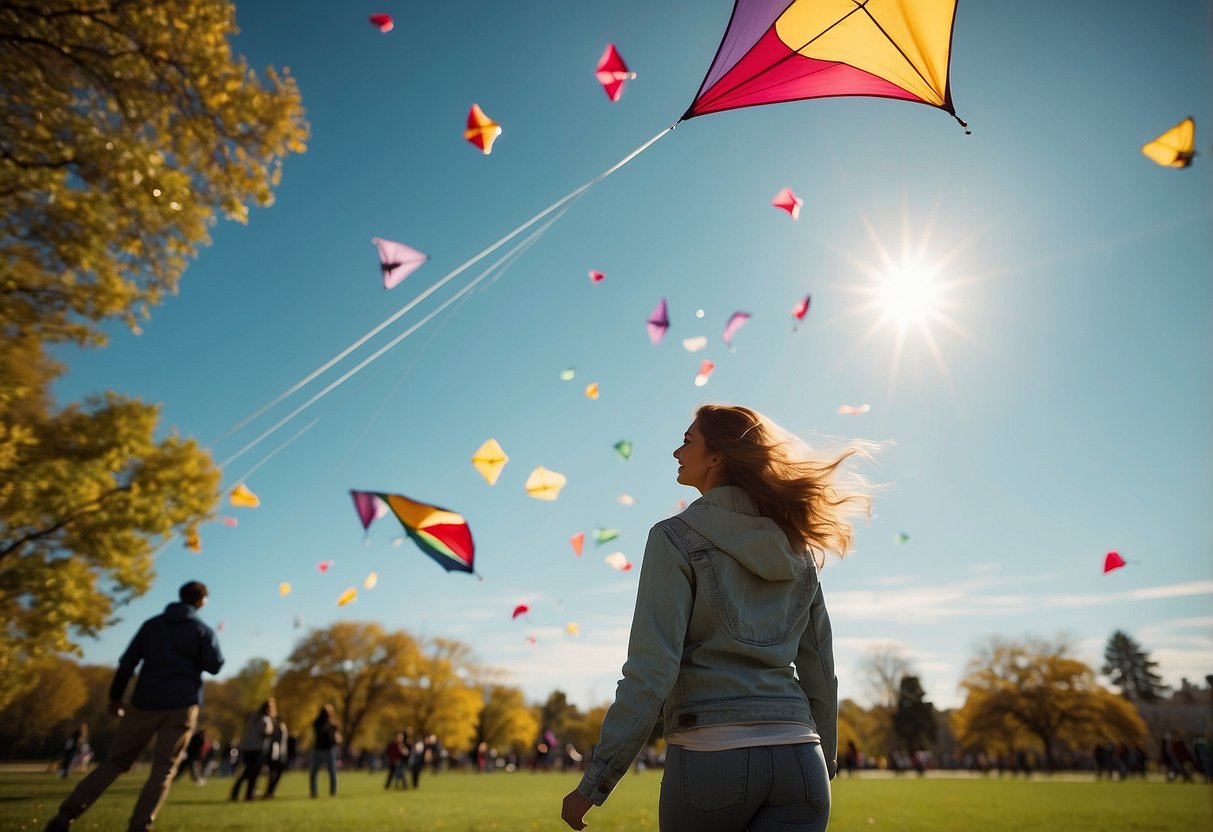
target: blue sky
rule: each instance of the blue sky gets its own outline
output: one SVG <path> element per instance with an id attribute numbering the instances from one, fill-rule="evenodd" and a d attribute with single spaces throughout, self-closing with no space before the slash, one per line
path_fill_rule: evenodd
<path id="1" fill-rule="evenodd" d="M 157 557 L 157 586 L 84 650 L 88 662 L 114 663 L 136 627 L 194 577 L 212 587 L 205 618 L 222 624 L 228 674 L 255 656 L 281 662 L 302 630 L 348 619 L 461 639 L 537 701 L 558 686 L 584 707 L 611 698 L 625 651 L 636 579 L 601 562 L 616 549 L 639 563 L 648 527 L 697 494 L 676 484 L 672 450 L 701 402 L 749 404 L 821 447 L 856 436 L 887 443 L 867 475 L 884 486 L 849 558 L 831 562 L 822 576 L 835 627 L 841 696 L 865 697 L 857 663 L 873 644 L 896 643 L 908 653 L 937 704 L 958 704 L 957 682 L 976 646 L 991 636 L 1068 636 L 1094 666 L 1115 628 L 1137 637 L 1171 683 L 1213 672 L 1213 422 L 1209 12 L 1204 2 L 1100 3 L 1099 13 L 1041 1 L 959 6 L 951 70 L 953 99 L 972 136 L 939 110 L 901 102 L 852 98 L 789 103 L 707 116 L 685 123 L 586 194 L 526 252 L 228 467 L 228 486 L 315 419 L 315 425 L 248 477 L 262 507 L 224 510 L 239 526 L 205 525 L 202 555 L 173 542 Z M 233 436 L 215 442 L 234 424 L 330 358 L 454 268 L 675 121 L 692 100 L 730 16 L 728 2 L 552 2 L 433 4 L 240 3 L 236 47 L 256 67 L 291 67 L 313 126 L 307 154 L 289 159 L 274 207 L 253 211 L 248 227 L 225 223 L 139 337 L 117 327 L 105 350 L 63 353 L 72 369 L 55 390 L 64 401 L 109 388 L 162 403 L 164 423 L 228 456 L 468 284 L 478 267 L 459 276 L 308 388 Z M 474 529 L 482 579 L 441 571 L 381 520 L 366 546 L 347 489 L 391 490 L 462 512 Z M 936 270 L 940 300 L 927 332 L 884 320 L 870 293 L 905 252 Z M 1202 154 L 1188 170 L 1161 169 L 1139 153 L 1140 145 L 1191 114 Z M 433 257 L 390 293 L 381 287 L 371 236 L 400 240 Z M 608 102 L 592 72 L 609 41 L 638 74 L 617 103 Z M 462 141 L 464 119 L 474 101 L 505 128 L 490 157 Z M 494 488 L 469 465 L 472 452 L 494 436 L 512 459 Z M 564 473 L 570 481 L 556 503 L 530 499 L 522 483 L 537 464 Z M 567 538 L 598 526 L 620 528 L 619 540 L 575 558 Z M 671 331 L 657 348 L 643 324 L 661 296 L 669 300 Z M 784 185 L 806 200 L 796 223 L 769 203 Z M 729 352 L 718 335 L 733 310 L 753 313 Z M 335 599 L 374 570 L 380 582 L 344 608 Z M 814 299 L 807 321 L 794 333 L 790 309 L 807 292 Z M 397 28 L 385 36 L 366 23 L 373 11 L 393 13 Z M 1104 577 L 1099 569 L 1111 549 L 1136 563 Z M 707 387 L 691 383 L 703 356 L 718 364 Z M 707 335 L 706 352 L 690 355 L 681 339 Z M 611 447 L 624 437 L 636 447 L 626 464 Z M 871 405 L 860 417 L 838 415 L 841 403 Z M 528 619 L 509 620 L 516 603 L 532 607 Z M 591 380 L 602 386 L 597 402 L 581 393 Z"/>

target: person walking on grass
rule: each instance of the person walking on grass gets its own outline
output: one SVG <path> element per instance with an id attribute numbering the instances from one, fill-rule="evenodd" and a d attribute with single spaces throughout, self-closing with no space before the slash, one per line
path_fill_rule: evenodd
<path id="1" fill-rule="evenodd" d="M 269 739 L 266 764 L 268 770 L 266 791 L 264 795 L 266 799 L 273 799 L 280 778 L 289 765 L 289 742 L 290 736 L 288 726 L 281 718 L 275 716 L 273 731 Z"/>
<path id="2" fill-rule="evenodd" d="M 575 831 L 585 828 L 583 817 L 592 805 L 602 805 L 640 751 L 658 717 L 663 717 L 668 750 L 659 803 L 659 827 L 663 832 L 824 831 L 828 823 L 837 752 L 837 691 L 830 625 L 818 575 L 826 550 L 844 555 L 852 545 L 851 510 L 870 506 L 860 484 L 845 486 L 839 469 L 858 447 L 829 458 L 817 459 L 800 441 L 757 412 L 742 406 L 704 405 L 672 454 L 678 462 L 677 482 L 697 489 L 702 496 L 680 514 L 654 525 L 645 550 L 626 661 L 613 704 L 604 717 L 600 741 L 579 785 L 564 798 L 561 817 Z"/>
<path id="3" fill-rule="evenodd" d="M 342 742 L 342 737 L 338 729 L 335 711 L 331 704 L 324 704 L 313 723 L 314 737 L 309 776 L 310 796 L 315 799 L 318 795 L 317 776 L 320 767 L 324 766 L 327 770 L 329 778 L 329 795 L 335 797 L 337 789 L 337 779 L 336 764 L 337 746 Z"/>
<path id="4" fill-rule="evenodd" d="M 76 786 L 44 829 L 48 832 L 63 832 L 98 799 L 118 776 L 130 769 L 151 739 L 155 737 L 151 770 L 135 804 L 128 826 L 129 832 L 149 830 L 174 781 L 176 769 L 194 729 L 203 694 L 202 673 L 218 674 L 224 662 L 214 631 L 196 616 L 208 599 L 208 590 L 202 582 L 190 581 L 179 589 L 179 601 L 168 604 L 164 612 L 144 622 L 120 659 L 110 690 L 109 713 L 121 719 L 106 760 Z M 130 707 L 124 706 L 125 689 L 137 667 L 139 672 Z"/>
<path id="5" fill-rule="evenodd" d="M 251 713 L 247 721 L 244 736 L 240 745 L 240 759 L 244 766 L 244 770 L 231 786 L 230 801 L 236 801 L 241 784 L 246 782 L 246 787 L 244 800 L 251 801 L 255 799 L 256 780 L 267 761 L 267 753 L 276 715 L 276 701 L 270 697 L 255 711 Z"/>

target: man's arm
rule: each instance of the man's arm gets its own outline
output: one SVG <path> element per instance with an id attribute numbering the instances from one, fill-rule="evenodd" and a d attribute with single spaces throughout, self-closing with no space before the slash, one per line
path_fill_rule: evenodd
<path id="1" fill-rule="evenodd" d="M 145 621 L 130 643 L 120 659 L 119 664 L 110 688 L 111 713 L 114 713 L 114 705 L 120 706 L 125 694 L 125 690 L 135 669 L 144 658 L 143 649 L 144 632 L 147 625 Z"/>
<path id="2" fill-rule="evenodd" d="M 223 665 L 225 660 L 220 651 L 216 634 L 208 626 L 200 644 L 200 663 L 201 669 L 213 675 L 217 674 Z"/>

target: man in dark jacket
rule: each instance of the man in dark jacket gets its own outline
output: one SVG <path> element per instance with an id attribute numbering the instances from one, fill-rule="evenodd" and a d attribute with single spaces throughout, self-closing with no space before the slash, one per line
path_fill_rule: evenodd
<path id="1" fill-rule="evenodd" d="M 179 591 L 180 602 L 170 603 L 162 614 L 146 620 L 122 656 L 110 690 L 109 712 L 121 720 L 106 761 L 84 779 L 61 805 L 58 814 L 46 825 L 47 832 L 68 830 L 72 821 L 92 805 L 119 775 L 129 770 L 154 735 L 156 739 L 150 775 L 134 807 L 128 830 L 148 830 L 171 787 L 180 758 L 195 727 L 202 696 L 202 671 L 216 674 L 224 663 L 214 631 L 197 617 L 196 613 L 207 601 L 208 591 L 204 584 L 194 581 L 184 584 Z M 142 661 L 130 708 L 124 708 L 123 700 L 130 677 Z"/>

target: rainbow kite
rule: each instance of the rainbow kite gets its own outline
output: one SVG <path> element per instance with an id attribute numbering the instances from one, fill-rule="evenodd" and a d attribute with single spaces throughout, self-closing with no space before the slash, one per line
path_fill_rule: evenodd
<path id="1" fill-rule="evenodd" d="M 373 521 L 386 513 L 384 507 L 395 515 L 402 525 L 408 537 L 412 539 L 422 551 L 447 571 L 474 573 L 474 544 L 470 528 L 462 516 L 447 509 L 415 501 L 403 495 L 350 490 L 360 520 L 367 531 Z"/>
<path id="2" fill-rule="evenodd" d="M 950 48 L 957 0 L 918 0 L 913 4 L 894 0 L 737 0 L 726 33 L 695 99 L 681 119 L 748 106 L 834 96 L 874 96 L 918 102 L 944 110 L 966 126 L 955 114 L 949 87 Z"/>

